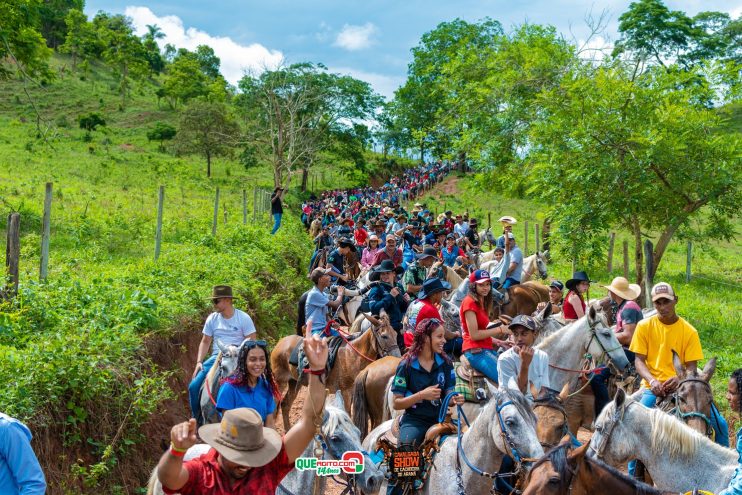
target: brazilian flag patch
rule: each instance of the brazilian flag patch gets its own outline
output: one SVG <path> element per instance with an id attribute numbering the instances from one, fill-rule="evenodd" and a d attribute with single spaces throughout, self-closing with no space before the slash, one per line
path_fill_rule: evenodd
<path id="1" fill-rule="evenodd" d="M 406 380 L 404 377 L 400 376 L 395 376 L 393 387 L 406 388 Z"/>

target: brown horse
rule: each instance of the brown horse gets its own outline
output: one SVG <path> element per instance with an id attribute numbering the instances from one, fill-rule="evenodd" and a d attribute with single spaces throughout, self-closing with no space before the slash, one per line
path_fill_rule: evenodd
<path id="1" fill-rule="evenodd" d="M 365 438 L 369 430 L 369 420 L 372 430 L 383 422 L 383 406 L 385 399 L 386 387 L 391 377 L 395 374 L 400 358 L 393 356 L 386 356 L 370 364 L 362 370 L 354 380 L 352 396 L 352 420 L 361 432 L 361 438 Z"/>
<path id="2" fill-rule="evenodd" d="M 600 461 L 587 456 L 589 443 L 569 452 L 570 443 L 568 438 L 562 443 L 553 449 L 534 464 L 526 479 L 526 487 L 522 495 L 585 495 L 600 494 L 621 495 L 625 494 L 668 495 L 675 492 L 663 492 L 632 478 L 612 467 Z"/>
<path id="3" fill-rule="evenodd" d="M 380 319 L 362 315 L 354 323 L 353 328 L 359 327 L 364 316 L 371 323 L 370 327 L 352 340 L 344 342 L 338 350 L 334 365 L 325 379 L 325 386 L 332 392 L 341 391 L 347 409 L 350 408 L 351 400 L 350 396 L 354 378 L 371 362 L 386 355 L 400 356 L 396 331 L 392 328 L 387 316 L 383 313 Z M 281 409 L 285 432 L 289 429 L 289 412 L 297 394 L 301 382 L 297 368 L 288 362 L 293 350 L 301 341 L 302 337 L 295 335 L 291 335 L 280 339 L 271 353 L 271 364 L 274 376 L 282 393 L 286 392 L 281 402 Z"/>
<path id="4" fill-rule="evenodd" d="M 539 441 L 545 449 L 557 445 L 567 432 L 569 427 L 567 414 L 564 405 L 569 393 L 569 383 L 565 384 L 562 390 L 558 394 L 554 391 L 549 389 L 543 388 L 540 394 L 535 388 L 531 382 L 531 396 L 536 397 L 532 404 L 533 411 L 537 418 L 537 426 L 536 431 Z"/>
<path id="5" fill-rule="evenodd" d="M 539 282 L 530 281 L 520 284 L 516 284 L 508 289 L 508 296 L 507 303 L 499 307 L 499 314 L 502 314 L 514 317 L 520 314 L 531 315 L 536 311 L 539 302 L 549 302 L 549 291 L 547 287 Z"/>

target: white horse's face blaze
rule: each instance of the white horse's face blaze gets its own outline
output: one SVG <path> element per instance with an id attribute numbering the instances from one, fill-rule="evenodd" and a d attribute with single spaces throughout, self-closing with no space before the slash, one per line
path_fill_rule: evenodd
<path id="1" fill-rule="evenodd" d="M 614 466 L 626 462 L 634 457 L 633 448 L 629 440 L 634 437 L 631 432 L 627 430 L 626 423 L 622 420 L 614 421 L 616 409 L 615 402 L 610 402 L 603 410 L 595 422 L 595 430 L 591 438 L 590 443 L 589 455 L 595 458 L 597 450 L 601 449 L 601 455 L 600 460 Z M 624 419 L 629 413 L 629 411 L 624 411 Z"/>
<path id="2" fill-rule="evenodd" d="M 507 431 L 507 433 L 513 441 L 519 455 L 523 458 L 538 458 L 544 455 L 543 448 L 538 440 L 534 425 L 529 419 L 522 416 L 517 408 L 513 403 L 504 407 L 500 412 L 503 422 L 504 427 Z M 494 442 L 500 444 L 503 440 L 498 419 L 494 418 L 492 422 L 491 433 Z M 503 396 L 497 403 L 503 403 L 509 400 L 507 396 Z"/>
<path id="3" fill-rule="evenodd" d="M 546 279 L 548 275 L 547 270 L 546 264 L 542 254 L 537 252 L 537 256 L 536 261 L 539 274 L 542 279 Z"/>

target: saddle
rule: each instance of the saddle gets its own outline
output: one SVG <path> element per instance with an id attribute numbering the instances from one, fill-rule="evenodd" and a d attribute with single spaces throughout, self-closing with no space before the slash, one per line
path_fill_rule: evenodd
<path id="1" fill-rule="evenodd" d="M 485 375 L 471 367 L 467 358 L 462 354 L 460 358 L 461 362 L 454 365 L 456 378 L 455 391 L 462 395 L 467 402 L 479 403 L 486 399 L 486 395 L 477 394 L 477 390 L 481 389 L 484 391 L 488 390 Z"/>
<path id="2" fill-rule="evenodd" d="M 450 435 L 456 434 L 457 430 L 457 426 L 450 421 L 450 416 L 447 416 L 444 422 L 435 424 L 428 429 L 422 444 L 424 445 L 429 443 L 433 445 L 438 445 L 443 438 Z M 400 415 L 393 421 L 390 429 L 381 436 L 379 440 L 386 440 L 391 446 L 395 448 L 399 447 L 399 439 L 400 423 L 402 416 Z"/>
<path id="3" fill-rule="evenodd" d="M 299 371 L 299 380 L 304 383 L 307 379 L 306 374 L 302 371 L 309 368 L 309 364 L 303 349 L 303 338 L 301 338 L 291 352 L 289 359 L 289 364 L 296 366 Z M 337 336 L 331 336 L 328 341 L 328 358 L 326 366 L 326 373 L 329 374 L 333 367 L 336 359 L 338 351 L 344 342 L 342 338 Z"/>

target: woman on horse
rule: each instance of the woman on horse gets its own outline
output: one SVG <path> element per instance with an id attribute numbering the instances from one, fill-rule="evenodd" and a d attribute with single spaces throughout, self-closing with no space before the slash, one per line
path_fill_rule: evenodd
<path id="1" fill-rule="evenodd" d="M 565 284 L 568 290 L 562 309 L 562 313 L 565 321 L 569 322 L 577 320 L 585 315 L 586 305 L 584 294 L 588 292 L 591 281 L 585 271 L 576 271 L 573 275 Z"/>
<path id="2" fill-rule="evenodd" d="M 371 234 L 367 240 L 367 246 L 363 250 L 361 261 L 361 265 L 364 270 L 369 270 L 372 268 L 374 260 L 377 254 L 380 250 L 379 245 L 380 244 L 379 237 L 375 234 Z"/>
<path id="3" fill-rule="evenodd" d="M 463 299 L 460 309 L 460 315 L 463 332 L 463 344 L 462 349 L 472 368 L 482 373 L 497 385 L 498 382 L 496 343 L 498 347 L 510 347 L 507 343 L 498 339 L 507 338 L 508 334 L 502 328 L 496 328 L 500 322 L 491 322 L 488 317 L 493 304 L 493 296 L 489 271 L 481 270 L 476 270 L 469 275 L 469 294 Z"/>
<path id="4" fill-rule="evenodd" d="M 412 345 L 399 364 L 394 377 L 391 391 L 394 395 L 393 406 L 395 410 L 405 410 L 399 422 L 399 446 L 415 449 L 420 447 L 428 429 L 438 423 L 441 401 L 447 393 L 453 391 L 455 384 L 454 368 L 450 359 L 444 351 L 445 340 L 443 322 L 436 318 L 427 318 L 417 322 Z M 387 494 L 402 494 L 404 489 L 400 486 L 388 485 Z M 451 400 L 456 404 L 463 404 L 464 400 L 463 396 L 457 395 Z"/>
<path id="5" fill-rule="evenodd" d="M 730 409 L 737 414 L 742 415 L 742 367 L 734 371 L 729 379 L 726 397 L 729 403 Z M 734 473 L 728 487 L 717 495 L 742 495 L 742 427 L 737 431 L 736 438 L 736 447 L 739 454 L 739 464 Z"/>
<path id="6" fill-rule="evenodd" d="M 453 268 L 456 264 L 457 260 L 460 256 L 466 256 L 463 252 L 456 244 L 456 239 L 454 234 L 447 234 L 446 239 L 445 245 L 441 251 L 441 255 L 444 265 L 448 266 Z"/>
<path id="7" fill-rule="evenodd" d="M 246 407 L 256 410 L 261 416 L 266 427 L 274 428 L 276 405 L 281 400 L 281 395 L 271 369 L 267 344 L 264 340 L 247 340 L 240 349 L 237 367 L 233 374 L 223 380 L 217 396 L 216 407 L 220 414 L 228 410 Z"/>

